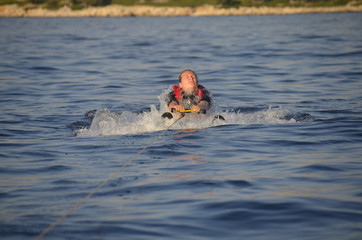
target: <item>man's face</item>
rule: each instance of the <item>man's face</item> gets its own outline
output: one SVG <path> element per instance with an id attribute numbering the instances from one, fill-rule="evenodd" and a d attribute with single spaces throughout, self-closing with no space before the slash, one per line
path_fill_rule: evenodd
<path id="1" fill-rule="evenodd" d="M 192 72 L 190 71 L 185 71 L 187 72 L 182 73 L 181 77 L 181 81 L 179 84 L 180 87 L 185 91 L 195 92 L 197 88 L 198 82 L 197 76 Z"/>

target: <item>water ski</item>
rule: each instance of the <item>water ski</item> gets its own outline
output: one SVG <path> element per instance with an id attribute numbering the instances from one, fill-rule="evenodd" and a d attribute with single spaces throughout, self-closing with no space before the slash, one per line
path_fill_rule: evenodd
<path id="1" fill-rule="evenodd" d="M 161 117 L 165 119 L 165 118 L 172 119 L 173 117 L 173 116 L 170 112 L 166 112 L 162 114 Z"/>
<path id="2" fill-rule="evenodd" d="M 217 120 L 221 120 L 225 121 L 225 118 L 221 115 L 216 115 L 213 119 L 213 121 Z"/>

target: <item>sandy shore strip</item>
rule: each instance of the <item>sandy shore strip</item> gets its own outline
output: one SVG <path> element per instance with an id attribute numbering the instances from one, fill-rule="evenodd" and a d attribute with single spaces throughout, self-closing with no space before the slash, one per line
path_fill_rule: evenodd
<path id="1" fill-rule="evenodd" d="M 335 7 L 313 8 L 305 8 L 281 7 L 279 8 L 263 7 L 258 8 L 254 7 L 228 8 L 230 9 L 217 8 L 213 6 L 191 7 L 162 7 L 140 6 L 131 6 L 111 5 L 103 7 L 92 7 L 80 10 L 72 10 L 66 6 L 57 10 L 51 10 L 30 6 L 21 7 L 17 5 L 4 5 L 0 7 L 0 17 L 127 17 L 131 16 L 140 17 L 159 17 L 182 16 L 220 16 L 243 15 L 260 15 L 283 14 L 294 14 L 317 13 L 355 12 L 362 12 L 362 6 L 343 6 Z"/>

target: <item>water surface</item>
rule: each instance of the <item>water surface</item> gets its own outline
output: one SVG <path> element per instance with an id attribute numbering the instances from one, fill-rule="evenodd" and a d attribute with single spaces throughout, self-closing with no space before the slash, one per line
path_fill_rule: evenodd
<path id="1" fill-rule="evenodd" d="M 1 148 L 0 159 L 0 233 L 3 239 L 33 239 L 58 219 L 158 136 L 162 135 L 88 200 L 46 235 L 44 239 L 324 239 L 362 239 L 361 169 L 362 107 L 362 35 L 360 29 L 361 13 L 315 14 L 280 16 L 187 17 L 167 18 L 0 18 L 0 102 Z M 169 86 L 176 83 L 179 72 L 189 67 L 197 72 L 201 83 L 213 93 L 215 104 L 212 114 L 201 121 L 182 119 L 170 128 L 158 117 L 163 113 L 162 96 Z M 211 122 L 213 114 L 223 114 L 225 122 Z"/>

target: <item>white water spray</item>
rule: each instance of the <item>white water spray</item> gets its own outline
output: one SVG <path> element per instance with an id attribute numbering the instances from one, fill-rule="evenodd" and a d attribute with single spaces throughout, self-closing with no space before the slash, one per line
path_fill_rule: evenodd
<path id="1" fill-rule="evenodd" d="M 138 134 L 159 131 L 167 129 L 177 118 L 174 118 L 170 120 L 161 118 L 162 113 L 167 112 L 167 106 L 165 100 L 169 90 L 166 90 L 159 96 L 160 104 L 159 110 L 155 105 L 150 105 L 150 112 L 137 113 L 129 112 L 115 113 L 106 108 L 97 111 L 89 128 L 84 128 L 77 131 L 76 135 L 81 136 L 121 135 Z M 249 113 L 222 112 L 217 110 L 216 104 L 213 104 L 213 108 L 209 110 L 207 114 L 187 114 L 184 118 L 173 125 L 171 129 L 202 129 L 219 125 L 240 124 L 284 124 L 297 122 L 295 118 L 286 117 L 291 115 L 291 113 L 288 109 L 270 107 L 265 110 Z M 214 120 L 214 116 L 221 114 L 226 120 Z"/>

